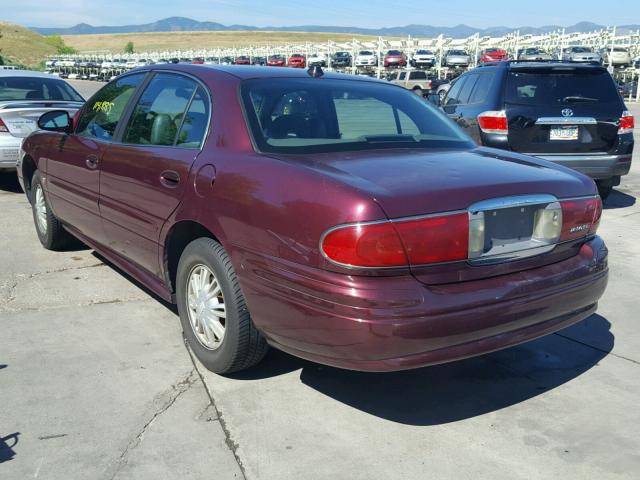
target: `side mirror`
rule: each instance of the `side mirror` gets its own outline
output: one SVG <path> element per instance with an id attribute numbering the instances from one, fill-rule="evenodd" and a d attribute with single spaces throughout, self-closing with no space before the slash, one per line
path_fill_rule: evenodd
<path id="1" fill-rule="evenodd" d="M 440 95 L 436 93 L 432 93 L 427 96 L 427 101 L 437 107 L 441 107 L 442 105 L 442 99 Z"/>
<path id="2" fill-rule="evenodd" d="M 42 130 L 66 133 L 70 133 L 72 128 L 72 120 L 67 111 L 61 110 L 55 110 L 44 113 L 38 120 L 38 128 Z"/>

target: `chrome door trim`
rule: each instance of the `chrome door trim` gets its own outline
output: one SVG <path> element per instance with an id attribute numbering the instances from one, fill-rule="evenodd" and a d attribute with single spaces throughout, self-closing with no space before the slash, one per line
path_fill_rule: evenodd
<path id="1" fill-rule="evenodd" d="M 538 125 L 595 125 L 598 123 L 596 119 L 592 117 L 541 117 L 536 120 L 535 124 Z"/>

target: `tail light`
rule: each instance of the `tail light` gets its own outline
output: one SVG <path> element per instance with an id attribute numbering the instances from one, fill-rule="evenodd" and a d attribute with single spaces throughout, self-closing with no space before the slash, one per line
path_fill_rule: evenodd
<path id="1" fill-rule="evenodd" d="M 321 249 L 325 256 L 333 262 L 341 265 L 372 268 L 406 267 L 411 264 L 418 265 L 466 259 L 468 250 L 468 216 L 465 212 L 455 214 L 396 221 L 387 221 L 343 226 L 329 230 L 321 239 Z"/>
<path id="2" fill-rule="evenodd" d="M 486 111 L 477 116 L 479 126 L 483 133 L 502 134 L 508 134 L 508 125 L 505 111 Z"/>
<path id="3" fill-rule="evenodd" d="M 560 241 L 564 241 L 576 239 L 587 235 L 588 234 L 595 233 L 599 225 L 600 219 L 602 212 L 602 203 L 600 197 L 592 197 L 583 199 L 567 200 L 561 202 L 562 212 L 562 232 L 560 237 Z"/>
<path id="4" fill-rule="evenodd" d="M 0 132 L 9 132 L 9 131 L 2 119 L 0 117 Z"/>
<path id="5" fill-rule="evenodd" d="M 501 254 L 538 249 L 544 246 L 549 249 L 559 242 L 575 240 L 596 232 L 602 211 L 602 205 L 599 197 L 592 197 L 559 201 L 553 201 L 542 204 L 535 212 L 530 237 L 522 238 L 520 243 L 494 248 L 491 238 L 485 239 L 485 227 L 492 224 L 483 211 L 465 211 L 407 219 L 369 222 L 333 227 L 324 234 L 320 242 L 321 253 L 331 262 L 342 266 L 368 268 L 383 268 L 404 267 L 466 260 L 473 261 L 492 257 L 497 249 Z"/>
<path id="6" fill-rule="evenodd" d="M 619 123 L 619 127 L 618 134 L 632 133 L 635 127 L 635 123 L 633 115 L 628 111 L 624 111 L 620 119 Z"/>

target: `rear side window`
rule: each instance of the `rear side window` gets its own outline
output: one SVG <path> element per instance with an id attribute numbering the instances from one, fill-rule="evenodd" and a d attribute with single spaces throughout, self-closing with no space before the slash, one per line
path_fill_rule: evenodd
<path id="1" fill-rule="evenodd" d="M 468 103 L 471 95 L 471 91 L 472 91 L 476 83 L 477 79 L 479 75 L 477 74 L 471 74 L 461 89 L 458 98 L 458 104 L 464 104 Z"/>
<path id="2" fill-rule="evenodd" d="M 104 87 L 85 104 L 78 122 L 76 134 L 109 141 L 113 138 L 117 126 L 128 102 L 145 75 L 144 73 L 124 76 L 115 80 Z"/>
<path id="3" fill-rule="evenodd" d="M 461 90 L 468 78 L 468 76 L 463 76 L 456 80 L 453 84 L 450 89 L 446 97 L 445 105 L 454 105 L 459 103 L 458 99 Z"/>
<path id="4" fill-rule="evenodd" d="M 84 100 L 69 84 L 62 80 L 53 78 L 25 77 L 12 77 L 0 77 L 0 101 L 21 100 L 46 100 L 69 101 L 83 102 Z"/>
<path id="5" fill-rule="evenodd" d="M 568 103 L 586 103 L 619 102 L 620 98 L 610 74 L 604 70 L 576 70 L 569 72 L 545 71 L 537 72 L 532 71 L 524 72 L 511 71 L 507 77 L 505 99 L 507 103 L 521 104 L 554 105 Z"/>
<path id="6" fill-rule="evenodd" d="M 169 146 L 174 144 L 178 131 L 189 103 L 196 90 L 195 82 L 182 76 L 167 74 L 157 74 L 149 83 L 136 105 L 122 141 L 128 144 L 151 145 L 160 145 Z"/>
<path id="7" fill-rule="evenodd" d="M 209 118 L 209 105 L 208 98 L 203 89 L 199 87 L 194 96 L 180 128 L 176 142 L 176 145 L 185 148 L 200 148 L 207 130 Z"/>
<path id="8" fill-rule="evenodd" d="M 413 80 L 425 80 L 427 79 L 427 75 L 426 72 L 422 71 L 412 71 L 410 74 L 410 79 Z"/>
<path id="9" fill-rule="evenodd" d="M 484 103 L 491 88 L 494 78 L 494 74 L 488 73 L 478 75 L 478 78 L 476 82 L 469 101 L 470 104 Z"/>

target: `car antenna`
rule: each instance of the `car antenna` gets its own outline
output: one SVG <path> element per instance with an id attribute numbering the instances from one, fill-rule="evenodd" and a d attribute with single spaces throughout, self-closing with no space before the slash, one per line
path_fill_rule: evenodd
<path id="1" fill-rule="evenodd" d="M 324 73 L 320 65 L 311 65 L 307 71 L 307 72 L 310 76 L 314 78 L 318 78 L 324 75 Z"/>

